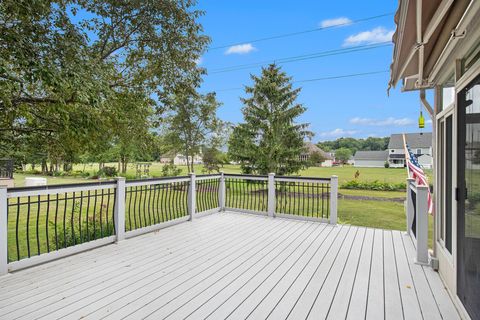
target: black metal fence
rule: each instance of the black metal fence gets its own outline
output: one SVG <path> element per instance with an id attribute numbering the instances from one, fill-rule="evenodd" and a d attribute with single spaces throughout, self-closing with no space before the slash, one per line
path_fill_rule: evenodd
<path id="1" fill-rule="evenodd" d="M 220 174 L 167 178 L 132 180 L 126 182 L 124 178 L 120 178 L 116 181 L 105 181 L 90 183 L 0 189 L 0 243 L 7 243 L 7 251 L 0 249 L 0 274 L 6 271 L 5 261 L 9 261 L 9 266 L 15 270 L 63 256 L 95 247 L 185 221 L 194 217 L 195 213 L 207 213 L 231 209 L 242 211 L 258 212 L 272 216 L 276 214 L 292 217 L 330 219 L 330 223 L 336 223 L 336 196 L 330 197 L 337 185 L 328 179 L 322 179 L 243 175 L 221 175 Z M 46 258 L 42 255 L 53 251 L 57 253 Z"/>
<path id="2" fill-rule="evenodd" d="M 46 192 L 35 192 L 39 187 L 27 188 L 21 188 L 22 192 L 30 195 L 10 197 L 7 201 L 8 218 L 8 261 L 15 261 L 58 250 L 110 236 L 115 235 L 114 224 L 114 211 L 116 195 L 114 186 L 107 188 L 96 189 L 89 185 L 85 185 L 78 191 L 70 191 L 50 193 Z"/>
<path id="3" fill-rule="evenodd" d="M 134 182 L 126 184 L 125 198 L 125 221 L 126 231 L 130 231 L 177 219 L 188 215 L 188 198 L 189 184 L 188 177 L 180 177 L 178 181 L 172 181 L 167 178 L 165 182 L 160 179 L 151 179 L 138 185 Z"/>
<path id="4" fill-rule="evenodd" d="M 330 215 L 330 180 L 327 179 L 321 180 L 283 177 L 275 178 L 275 212 L 277 213 L 316 218 L 328 219 Z"/>
<path id="5" fill-rule="evenodd" d="M 265 176 L 232 175 L 231 175 L 225 175 L 225 187 L 226 191 L 225 200 L 225 207 L 229 208 L 240 209 L 262 212 L 267 212 L 268 200 L 268 178 Z"/>
<path id="6" fill-rule="evenodd" d="M 220 175 L 204 175 L 202 176 L 198 176 L 196 180 L 196 212 L 199 213 L 215 209 L 220 207 L 219 199 L 220 183 Z"/>

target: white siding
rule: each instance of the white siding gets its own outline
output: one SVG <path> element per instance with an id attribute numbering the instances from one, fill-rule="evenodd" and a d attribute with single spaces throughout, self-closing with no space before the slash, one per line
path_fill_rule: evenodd
<path id="1" fill-rule="evenodd" d="M 384 161 L 376 160 L 355 160 L 354 165 L 354 167 L 381 167 L 383 168 L 385 163 Z"/>

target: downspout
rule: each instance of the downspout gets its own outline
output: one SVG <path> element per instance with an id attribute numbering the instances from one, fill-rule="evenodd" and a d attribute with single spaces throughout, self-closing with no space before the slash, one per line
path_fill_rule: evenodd
<path id="1" fill-rule="evenodd" d="M 436 160 L 436 125 L 435 116 L 437 111 L 438 99 L 437 94 L 438 90 L 436 87 L 435 92 L 435 98 L 436 100 L 434 104 L 435 111 L 431 106 L 426 98 L 425 88 L 420 90 L 420 101 L 421 103 L 428 113 L 432 122 L 432 158 Z M 432 258 L 436 260 L 436 244 L 435 246 L 436 241 L 437 225 L 436 219 L 434 213 L 433 227 L 433 231 Z M 434 177 L 435 185 L 437 185 L 436 180 L 437 182 L 436 167 L 436 161 L 433 161 L 432 168 L 432 172 Z M 436 208 L 435 203 L 435 199 L 437 194 L 437 190 L 434 190 L 432 197 L 433 205 L 434 203 L 433 210 L 435 214 Z"/>

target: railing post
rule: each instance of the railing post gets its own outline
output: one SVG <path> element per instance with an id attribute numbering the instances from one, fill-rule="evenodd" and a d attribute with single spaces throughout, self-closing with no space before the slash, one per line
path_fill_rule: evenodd
<path id="1" fill-rule="evenodd" d="M 7 199 L 7 188 L 0 185 L 0 276 L 8 274 L 8 221 L 7 214 L 8 210 Z"/>
<path id="2" fill-rule="evenodd" d="M 223 172 L 221 172 L 220 175 L 221 175 L 219 185 L 219 205 L 220 211 L 225 211 L 225 197 L 226 193 L 224 192 L 226 191 L 225 186 L 225 177 Z"/>
<path id="3" fill-rule="evenodd" d="M 416 242 L 417 256 L 416 261 L 418 264 L 427 265 L 428 263 L 428 190 L 428 186 L 420 185 L 422 186 L 417 185 L 416 204 Z"/>
<path id="4" fill-rule="evenodd" d="M 195 177 L 196 177 L 195 173 L 190 173 L 190 180 L 188 198 L 188 204 L 189 220 L 192 221 L 195 213 L 196 207 L 196 181 Z"/>
<path id="5" fill-rule="evenodd" d="M 330 197 L 330 223 L 333 224 L 337 224 L 337 218 L 338 198 L 338 176 L 334 175 L 331 176 Z"/>
<path id="6" fill-rule="evenodd" d="M 275 195 L 275 173 L 269 173 L 268 178 L 268 197 L 267 201 L 268 209 L 268 216 L 273 217 L 274 217 L 275 213 Z"/>
<path id="7" fill-rule="evenodd" d="M 407 234 L 411 236 L 411 229 L 413 221 L 414 209 L 414 207 L 412 195 L 411 186 L 415 181 L 415 179 L 411 178 L 407 178 L 406 197 L 406 214 Z"/>
<path id="8" fill-rule="evenodd" d="M 116 189 L 116 199 L 114 211 L 115 221 L 116 241 L 118 242 L 125 239 L 125 194 L 126 194 L 125 179 L 124 177 L 117 177 L 116 180 L 117 184 Z"/>

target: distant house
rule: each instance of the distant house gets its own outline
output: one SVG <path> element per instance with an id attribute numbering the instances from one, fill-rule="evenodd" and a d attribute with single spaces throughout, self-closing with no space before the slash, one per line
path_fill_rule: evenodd
<path id="1" fill-rule="evenodd" d="M 187 157 L 181 154 L 166 154 L 160 158 L 160 163 L 165 163 L 163 164 L 172 163 L 172 161 L 174 165 L 187 165 Z M 189 159 L 190 164 L 193 161 L 194 164 L 203 164 L 203 162 L 202 155 L 195 155 L 192 160 L 192 156 Z"/>
<path id="2" fill-rule="evenodd" d="M 306 151 L 300 155 L 300 159 L 303 161 L 308 161 L 310 157 L 313 153 L 320 153 L 325 160 L 320 164 L 320 166 L 325 167 L 330 167 L 333 165 L 334 157 L 329 153 L 324 151 L 316 145 L 310 142 L 307 142 L 303 145 L 305 145 L 305 149 Z"/>
<path id="3" fill-rule="evenodd" d="M 357 151 L 354 156 L 354 167 L 384 167 L 387 161 L 388 157 L 388 151 Z"/>
<path id="4" fill-rule="evenodd" d="M 432 148 L 432 133 L 406 133 L 405 138 L 406 142 L 412 151 L 417 157 L 420 165 L 427 169 L 431 169 L 433 165 Z M 388 146 L 388 161 L 390 167 L 402 168 L 405 167 L 405 151 L 404 147 L 403 134 L 392 134 Z"/>

